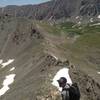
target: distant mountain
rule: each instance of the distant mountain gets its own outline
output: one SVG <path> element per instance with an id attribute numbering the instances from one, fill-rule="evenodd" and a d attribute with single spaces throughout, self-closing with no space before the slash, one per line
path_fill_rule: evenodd
<path id="1" fill-rule="evenodd" d="M 91 17 L 97 16 L 96 17 L 100 14 L 100 0 L 52 0 L 41 4 L 35 5 L 24 5 L 22 6 L 10 5 L 3 8 L 0 8 L 0 12 L 1 16 L 3 14 L 7 14 L 12 16 L 21 17 L 26 17 L 40 20 L 45 19 L 55 19 L 66 18 L 78 16 Z"/>

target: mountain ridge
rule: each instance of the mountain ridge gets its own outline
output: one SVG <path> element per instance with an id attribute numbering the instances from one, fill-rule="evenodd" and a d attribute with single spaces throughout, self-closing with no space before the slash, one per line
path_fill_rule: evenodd
<path id="1" fill-rule="evenodd" d="M 42 20 L 45 19 L 47 20 L 54 19 L 69 18 L 74 17 L 74 19 L 78 16 L 84 17 L 85 18 L 89 18 L 94 17 L 98 19 L 97 17 L 100 15 L 100 1 L 98 0 L 75 0 L 77 1 L 71 0 L 52 0 L 44 3 L 32 5 L 22 5 L 24 6 L 11 5 L 1 8 L 0 9 L 0 15 L 4 14 L 13 16 L 18 17 L 26 17 L 38 20 Z"/>

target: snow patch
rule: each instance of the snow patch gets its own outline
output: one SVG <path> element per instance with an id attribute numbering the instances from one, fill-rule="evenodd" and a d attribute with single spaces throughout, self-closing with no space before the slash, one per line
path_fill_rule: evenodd
<path id="1" fill-rule="evenodd" d="M 76 15 L 76 19 L 79 19 L 81 17 L 77 16 Z"/>
<path id="2" fill-rule="evenodd" d="M 90 18 L 90 22 L 93 22 L 93 18 Z"/>
<path id="3" fill-rule="evenodd" d="M 81 25 L 81 21 L 80 22 L 79 20 L 78 25 Z"/>
<path id="4" fill-rule="evenodd" d="M 62 68 L 64 69 L 60 69 L 56 74 L 53 79 L 52 85 L 56 86 L 59 90 L 60 92 L 62 90 L 61 86 L 60 88 L 58 82 L 56 81 L 60 79 L 60 77 L 65 77 L 67 79 L 67 83 L 72 84 L 72 81 L 69 75 L 69 69 L 67 68 Z"/>
<path id="5" fill-rule="evenodd" d="M 12 63 L 13 61 L 14 63 L 14 59 L 9 59 L 7 62 L 3 63 L 1 63 L 2 67 L 3 68 Z"/>
<path id="6" fill-rule="evenodd" d="M 15 70 L 15 67 L 13 67 L 9 70 L 11 71 Z"/>
<path id="7" fill-rule="evenodd" d="M 14 79 L 16 75 L 15 74 L 11 74 L 11 75 L 6 76 L 4 81 L 3 82 L 3 86 L 0 90 L 0 96 L 4 95 L 10 88 L 9 89 L 9 85 L 13 83 L 14 81 Z"/>
<path id="8" fill-rule="evenodd" d="M 96 24 L 89 25 L 92 26 L 100 25 L 100 23 L 96 23 Z"/>
<path id="9" fill-rule="evenodd" d="M 97 74 L 100 74 L 100 72 L 97 72 Z"/>
<path id="10" fill-rule="evenodd" d="M 100 18 L 100 15 L 98 15 L 98 18 Z"/>

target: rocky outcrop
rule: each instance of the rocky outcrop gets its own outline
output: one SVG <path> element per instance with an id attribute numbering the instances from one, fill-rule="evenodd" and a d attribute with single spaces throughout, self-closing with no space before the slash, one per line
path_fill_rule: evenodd
<path id="1" fill-rule="evenodd" d="M 84 100 L 84 99 L 89 100 L 100 100 L 100 93 L 99 92 L 100 88 L 100 84 L 96 82 L 93 78 L 89 76 L 85 73 L 78 69 L 75 69 L 75 66 L 74 68 L 70 67 L 70 75 L 73 81 L 73 82 L 77 82 L 80 88 L 81 94 L 81 99 Z"/>
<path id="2" fill-rule="evenodd" d="M 87 75 L 87 74 L 80 70 L 69 62 L 68 61 L 69 65 L 70 66 L 67 66 L 70 70 L 69 70 L 71 78 L 73 82 L 73 83 L 77 83 L 79 87 L 81 94 L 81 100 L 100 100 L 100 84 L 97 82 L 91 77 Z M 55 62 L 57 62 L 53 56 L 49 55 L 47 55 L 46 58 L 48 60 L 44 60 L 46 61 L 45 63 L 49 62 L 50 65 L 51 63 L 51 68 L 50 66 L 48 67 L 49 69 L 48 73 L 46 77 L 46 79 L 42 88 L 45 90 L 42 90 L 41 94 L 39 96 L 37 93 L 37 99 L 35 100 L 59 100 L 57 99 L 61 100 L 61 96 L 60 91 L 56 90 L 58 89 L 56 88 L 55 87 L 51 85 L 51 80 L 53 79 L 53 75 L 55 72 L 55 70 L 52 70 L 56 68 L 56 70 L 59 69 L 64 68 L 62 67 L 67 65 L 65 63 L 64 64 L 62 60 L 58 60 L 60 61 L 60 65 L 56 65 L 55 67 L 55 63 L 52 63 L 52 61 Z M 47 63 L 46 65 L 48 65 Z"/>

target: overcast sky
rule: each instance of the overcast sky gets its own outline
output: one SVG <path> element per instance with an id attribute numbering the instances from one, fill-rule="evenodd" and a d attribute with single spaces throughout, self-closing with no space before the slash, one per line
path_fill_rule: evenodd
<path id="1" fill-rule="evenodd" d="M 44 2 L 49 1 L 51 0 L 0 0 L 0 6 L 13 5 L 20 5 L 33 4 L 38 4 Z"/>

